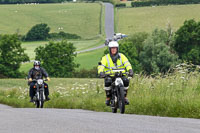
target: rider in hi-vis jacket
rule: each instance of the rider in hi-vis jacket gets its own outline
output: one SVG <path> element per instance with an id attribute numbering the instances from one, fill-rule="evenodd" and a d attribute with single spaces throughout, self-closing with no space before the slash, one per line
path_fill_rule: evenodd
<path id="1" fill-rule="evenodd" d="M 129 76 L 133 77 L 133 72 L 132 67 L 125 55 L 124 55 L 121 53 L 119 53 L 119 45 L 117 41 L 112 41 L 108 44 L 109 50 L 109 54 L 106 55 L 102 57 L 102 59 L 98 67 L 98 73 L 100 76 L 100 77 L 104 78 L 105 77 L 105 85 L 106 97 L 106 105 L 110 105 L 111 90 L 111 86 L 113 79 L 114 75 L 112 75 L 108 77 L 106 77 L 105 76 L 106 73 L 107 74 L 113 73 L 112 70 L 115 69 L 122 69 L 123 71 L 123 73 L 128 72 L 129 72 Z M 127 93 L 129 84 L 129 80 L 125 75 L 122 79 L 124 84 L 125 94 L 125 104 L 129 104 L 129 102 L 127 98 Z"/>

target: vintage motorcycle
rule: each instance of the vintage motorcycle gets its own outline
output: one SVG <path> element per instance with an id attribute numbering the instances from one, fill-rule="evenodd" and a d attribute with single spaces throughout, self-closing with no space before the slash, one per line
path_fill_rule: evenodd
<path id="1" fill-rule="evenodd" d="M 44 86 L 44 81 L 49 81 L 46 79 L 42 80 L 44 79 L 34 79 L 32 80 L 36 82 L 34 86 L 33 87 L 35 90 L 35 94 L 33 98 L 33 101 L 37 108 L 43 108 L 46 97 L 45 98 L 44 90 L 45 84 Z"/>
<path id="2" fill-rule="evenodd" d="M 114 75 L 113 80 L 111 87 L 111 102 L 110 107 L 111 105 L 112 111 L 113 113 L 117 113 L 117 109 L 119 109 L 121 114 L 123 114 L 125 111 L 125 97 L 124 92 L 125 94 L 123 81 L 122 78 L 124 76 L 128 76 L 128 75 L 127 71 L 126 73 L 122 73 L 123 70 L 117 69 L 112 71 L 114 72 Z M 113 74 L 106 74 L 106 76 L 110 76 L 113 75 Z"/>

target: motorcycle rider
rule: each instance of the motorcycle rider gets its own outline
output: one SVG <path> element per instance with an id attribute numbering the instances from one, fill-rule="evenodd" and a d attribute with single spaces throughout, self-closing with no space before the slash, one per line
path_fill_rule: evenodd
<path id="1" fill-rule="evenodd" d="M 115 75 L 111 75 L 111 77 L 105 77 L 105 73 L 106 74 L 114 73 L 112 71 L 112 69 L 122 69 L 124 70 L 123 73 L 128 72 L 130 77 L 133 77 L 133 72 L 132 67 L 125 55 L 121 53 L 119 53 L 119 45 L 117 41 L 112 41 L 108 44 L 109 50 L 109 54 L 103 56 L 101 62 L 99 63 L 98 70 L 98 74 L 99 74 L 101 78 L 105 78 L 104 81 L 105 85 L 106 99 L 106 105 L 110 105 L 111 93 L 111 85 L 113 81 L 113 76 Z M 125 94 L 125 104 L 129 104 L 129 102 L 127 96 L 128 89 L 129 83 L 129 79 L 125 76 L 123 76 L 122 79 L 124 84 Z"/>
<path id="2" fill-rule="evenodd" d="M 44 68 L 40 67 L 41 63 L 40 65 L 40 61 L 34 61 L 33 68 L 30 69 L 28 75 L 28 84 L 30 85 L 30 89 L 29 93 L 30 97 L 31 97 L 30 102 L 33 102 L 33 98 L 35 94 L 34 87 L 34 86 L 36 83 L 36 81 L 31 81 L 34 79 L 43 79 L 44 76 L 48 81 L 50 81 L 50 77 L 49 79 L 48 74 Z M 44 82 L 45 95 L 46 99 L 46 100 L 50 100 L 49 96 L 48 98 L 49 93 L 48 84 Z"/>

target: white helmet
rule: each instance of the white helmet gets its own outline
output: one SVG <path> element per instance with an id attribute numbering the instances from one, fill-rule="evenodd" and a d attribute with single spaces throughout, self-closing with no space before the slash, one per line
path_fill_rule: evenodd
<path id="1" fill-rule="evenodd" d="M 111 48 L 116 47 L 117 49 L 117 55 L 119 51 L 119 45 L 117 41 L 112 41 L 111 42 L 110 41 L 108 45 L 109 49 L 110 56 L 111 54 Z"/>
<path id="2" fill-rule="evenodd" d="M 108 47 L 110 48 L 115 47 L 117 47 L 118 49 L 119 45 L 117 41 L 113 41 L 109 42 L 109 43 Z"/>

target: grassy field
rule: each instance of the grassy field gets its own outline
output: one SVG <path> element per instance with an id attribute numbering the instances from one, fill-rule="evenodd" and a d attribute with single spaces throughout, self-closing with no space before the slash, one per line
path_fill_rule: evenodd
<path id="1" fill-rule="evenodd" d="M 77 55 L 76 62 L 80 64 L 80 65 L 79 69 L 83 68 L 88 69 L 90 69 L 94 67 L 97 67 L 99 61 L 101 61 L 101 57 L 103 56 L 104 52 L 104 50 L 107 48 L 102 48 L 100 49 L 84 53 L 81 53 Z"/>
<path id="2" fill-rule="evenodd" d="M 131 34 L 137 32 L 141 32 L 145 31 L 146 32 L 150 32 L 157 28 L 165 29 L 168 23 L 170 23 L 174 31 L 175 31 L 182 25 L 185 20 L 194 18 L 196 21 L 200 21 L 200 4 L 197 4 L 193 5 L 175 5 L 165 6 L 149 7 L 129 8 L 121 8 L 117 10 L 117 32 L 119 32 L 127 34 Z"/>
<path id="3" fill-rule="evenodd" d="M 128 97 L 130 101 L 130 105 L 126 107 L 126 113 L 135 114 L 161 116 L 179 117 L 200 118 L 200 72 L 187 73 L 187 70 L 180 68 L 175 73 L 164 76 L 166 77 L 158 76 L 154 77 L 154 78 L 141 75 L 135 75 L 133 79 L 131 79 Z M 45 108 L 62 108 L 83 109 L 99 111 L 111 111 L 110 107 L 106 107 L 104 103 L 105 99 L 105 94 L 103 88 L 103 79 L 80 79 L 56 78 L 48 82 L 50 87 L 50 94 L 51 100 L 45 103 Z M 0 103 L 7 104 L 16 107 L 35 107 L 29 102 L 27 81 L 23 79 L 0 79 Z"/>
<path id="4" fill-rule="evenodd" d="M 86 49 L 100 45 L 104 43 L 104 41 L 103 40 L 99 38 L 100 39 L 92 40 L 69 40 L 69 42 L 72 42 L 77 49 L 77 51 L 83 50 Z M 26 49 L 25 52 L 26 53 L 27 53 L 30 59 L 33 60 L 35 59 L 35 53 L 34 51 L 37 47 L 42 46 L 46 46 L 44 45 L 49 43 L 46 41 L 36 41 L 34 42 L 24 42 L 22 43 L 22 47 Z"/>
<path id="5" fill-rule="evenodd" d="M 41 4 L 33 5 L 29 4 L 11 5 L 0 5 L 0 34 L 3 33 L 11 34 L 12 33 L 26 34 L 31 27 L 36 24 L 41 23 L 47 23 L 50 28 L 51 28 L 51 32 L 59 32 L 61 27 L 62 31 L 64 31 L 68 33 L 74 33 L 81 36 L 83 38 L 93 38 L 99 35 L 100 31 L 100 17 L 101 5 L 98 3 L 67 3 L 63 4 L 59 3 L 61 4 Z"/>

